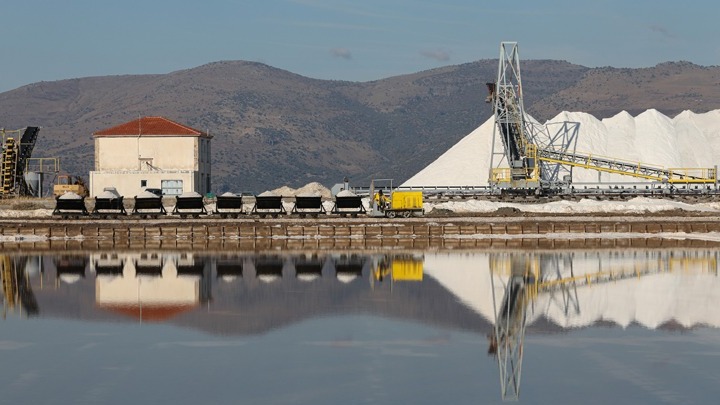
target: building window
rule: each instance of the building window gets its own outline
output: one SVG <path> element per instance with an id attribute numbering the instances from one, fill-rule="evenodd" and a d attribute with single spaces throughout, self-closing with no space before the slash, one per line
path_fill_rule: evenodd
<path id="1" fill-rule="evenodd" d="M 147 187 L 147 180 L 141 180 L 141 187 Z"/>
<path id="2" fill-rule="evenodd" d="M 165 195 L 172 195 L 170 196 L 181 195 L 183 192 L 183 180 L 162 180 L 161 183 L 162 194 Z"/>

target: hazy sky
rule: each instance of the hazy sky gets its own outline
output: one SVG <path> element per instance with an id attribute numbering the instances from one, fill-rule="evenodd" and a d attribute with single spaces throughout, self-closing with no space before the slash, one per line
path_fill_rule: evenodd
<path id="1" fill-rule="evenodd" d="M 720 23 L 720 2 L 708 0 L 669 1 L 665 0 L 598 0 L 591 2 L 572 0 L 519 0 L 512 2 L 468 0 L 144 0 L 1 0 L 0 9 L 3 23 L 0 32 L 0 92 L 34 82 L 99 75 L 165 73 L 221 60 L 244 60 L 257 61 L 314 78 L 366 81 L 443 66 L 497 57 L 499 41 L 519 41 L 521 59 L 560 59 L 587 66 L 643 67 L 670 60 L 686 60 L 703 65 L 720 65 Z"/>

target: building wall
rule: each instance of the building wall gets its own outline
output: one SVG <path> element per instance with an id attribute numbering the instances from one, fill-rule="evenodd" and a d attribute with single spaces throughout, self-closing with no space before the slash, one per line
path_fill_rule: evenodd
<path id="1" fill-rule="evenodd" d="M 182 181 L 182 189 L 181 193 L 193 191 L 204 194 L 205 190 L 200 188 L 201 184 L 197 180 L 200 176 L 199 172 L 191 170 L 152 171 L 121 170 L 113 171 L 90 171 L 90 196 L 93 197 L 101 193 L 105 187 L 115 187 L 119 193 L 127 199 L 129 199 L 139 194 L 146 188 L 156 188 L 161 189 L 163 184 L 163 180 L 171 181 L 176 180 Z M 145 186 L 142 186 L 142 180 L 145 180 Z"/>
<path id="2" fill-rule="evenodd" d="M 95 138 L 96 158 L 95 167 L 96 171 L 113 170 L 141 170 L 155 168 L 162 170 L 199 170 L 199 157 L 198 144 L 200 140 L 209 144 L 209 139 L 189 136 L 145 136 L 140 137 L 124 136 L 100 136 Z"/>
<path id="3" fill-rule="evenodd" d="M 204 137 L 188 136 L 151 136 L 145 135 L 140 137 L 126 136 L 99 136 L 95 138 L 95 171 L 90 172 L 90 195 L 95 196 L 102 192 L 105 187 L 115 187 L 121 195 L 130 198 L 140 193 L 146 188 L 162 188 L 162 180 L 182 180 L 183 192 L 195 191 L 203 195 L 212 191 L 211 184 L 211 156 L 210 139 Z M 146 185 L 142 185 L 144 179 Z"/>

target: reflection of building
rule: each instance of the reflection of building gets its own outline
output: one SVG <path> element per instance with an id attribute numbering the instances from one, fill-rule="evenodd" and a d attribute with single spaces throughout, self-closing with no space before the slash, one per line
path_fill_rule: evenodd
<path id="1" fill-rule="evenodd" d="M 188 254 L 166 255 L 158 253 L 143 253 L 141 254 L 93 255 L 91 262 L 97 275 L 96 280 L 96 303 L 101 308 L 137 318 L 142 321 L 161 321 L 192 309 L 210 298 L 210 268 L 208 260 Z M 122 272 L 116 272 L 118 266 L 122 266 Z"/>

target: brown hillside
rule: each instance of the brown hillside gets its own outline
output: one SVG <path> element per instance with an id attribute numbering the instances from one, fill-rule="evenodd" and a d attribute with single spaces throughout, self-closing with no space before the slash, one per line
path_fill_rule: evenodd
<path id="1" fill-rule="evenodd" d="M 484 103 L 486 82 L 495 80 L 497 60 L 480 61 L 363 83 L 315 80 L 261 64 L 241 61 L 219 62 L 162 75 L 109 76 L 36 83 L 0 94 L 0 126 L 13 129 L 35 124 L 43 127 L 34 156 L 60 156 L 65 171 L 86 175 L 94 163 L 91 133 L 144 115 L 161 115 L 213 134 L 213 182 L 215 191 L 262 191 L 285 185 L 297 187 L 314 180 L 330 186 L 348 175 L 354 184 L 366 184 L 370 177 L 394 178 L 399 182 L 416 173 L 490 116 L 490 107 Z M 603 118 L 624 110 L 636 113 L 651 107 L 672 115 L 687 108 L 699 112 L 720 108 L 720 67 L 707 68 L 685 63 L 669 63 L 646 69 L 587 68 L 561 61 L 539 60 L 522 62 L 525 106 L 539 120 L 551 118 L 562 110 L 585 111 Z"/>

